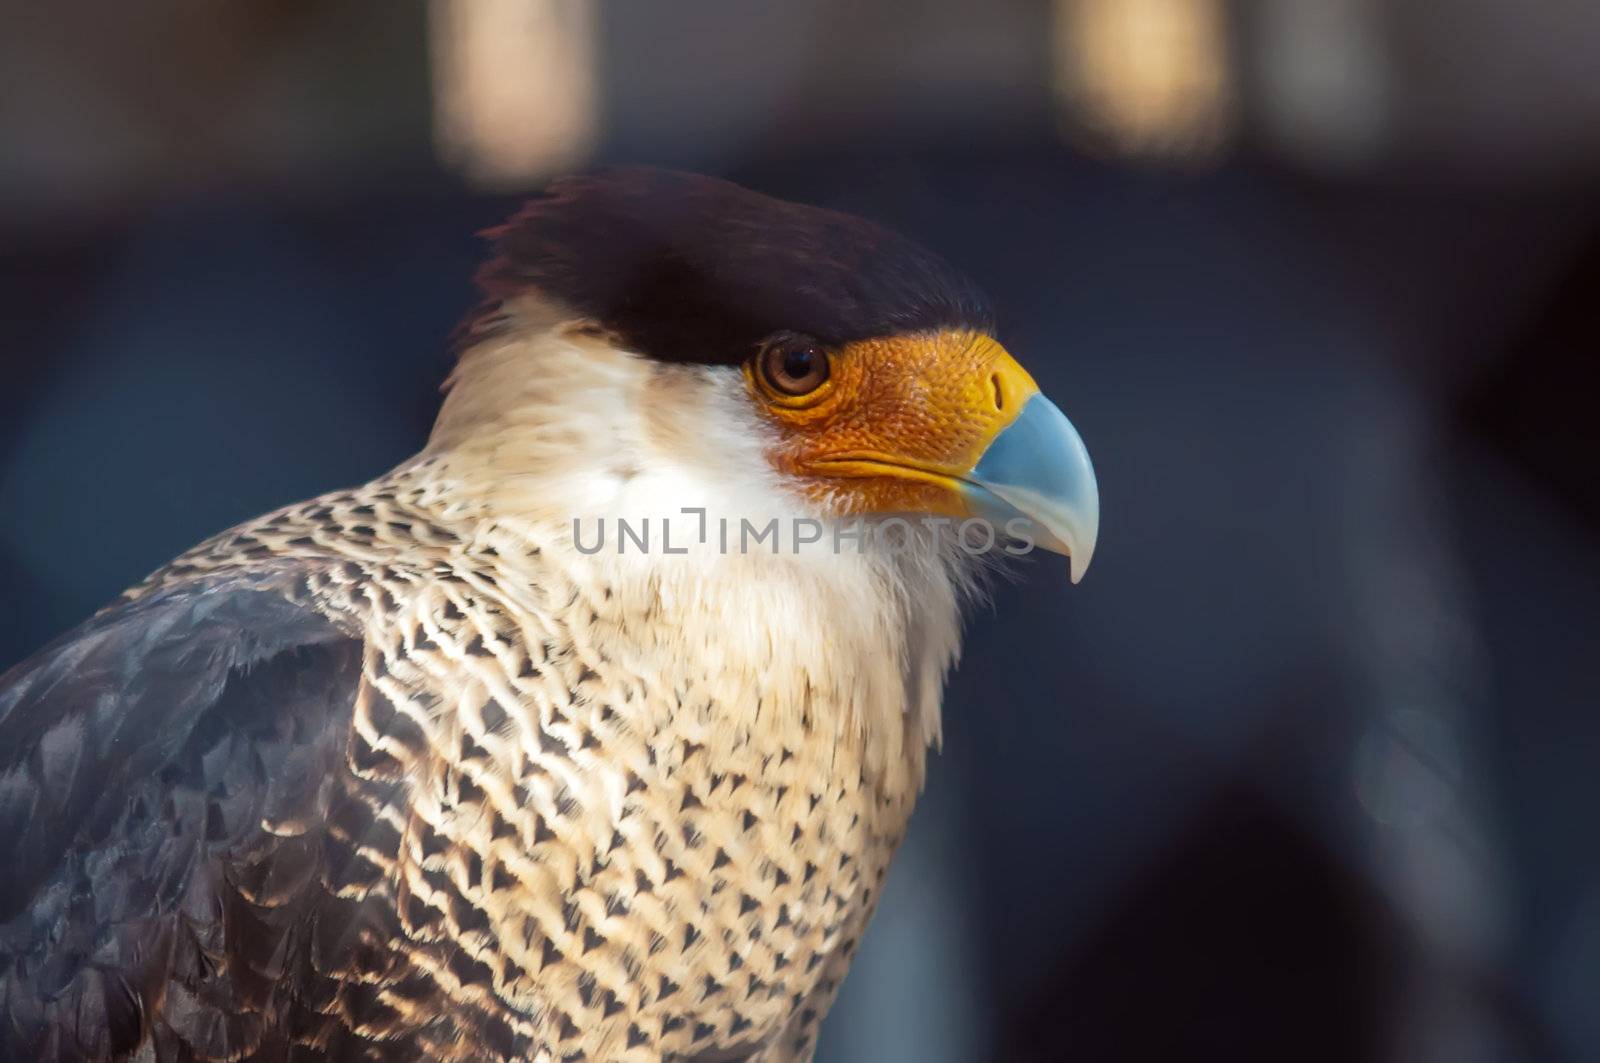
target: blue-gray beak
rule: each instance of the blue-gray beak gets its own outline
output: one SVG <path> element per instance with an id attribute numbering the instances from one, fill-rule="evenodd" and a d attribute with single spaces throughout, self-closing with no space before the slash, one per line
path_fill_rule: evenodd
<path id="1" fill-rule="evenodd" d="M 1003 531 L 1055 552 L 1069 555 L 1072 582 L 1077 583 L 1087 569 L 1095 549 L 1099 525 L 1099 498 L 1095 475 L 1085 444 L 1064 413 L 1037 391 L 1028 398 L 1020 414 L 995 437 L 965 480 L 971 506 Z"/>

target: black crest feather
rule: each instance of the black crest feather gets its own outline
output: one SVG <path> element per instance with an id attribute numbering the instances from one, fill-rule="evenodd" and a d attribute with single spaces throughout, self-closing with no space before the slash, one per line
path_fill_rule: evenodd
<path id="1" fill-rule="evenodd" d="M 476 278 L 487 300 L 462 331 L 467 340 L 492 328 L 502 301 L 533 288 L 551 296 L 616 334 L 628 347 L 658 360 L 718 364 L 739 363 L 765 337 L 782 330 L 807 333 L 831 345 L 876 336 L 942 328 L 992 329 L 992 314 L 982 293 L 948 264 L 917 244 L 878 225 L 850 215 L 772 198 L 715 178 L 650 168 L 619 168 L 557 181 L 503 225 L 488 232 L 495 253 Z"/>

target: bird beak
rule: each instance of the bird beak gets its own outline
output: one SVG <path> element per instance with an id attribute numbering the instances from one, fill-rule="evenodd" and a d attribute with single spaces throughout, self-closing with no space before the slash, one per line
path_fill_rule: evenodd
<path id="1" fill-rule="evenodd" d="M 1070 556 L 1071 582 L 1078 583 L 1089 566 L 1097 541 L 1099 522 L 1099 497 L 1094 471 L 1084 441 L 1059 408 L 1035 390 L 1026 400 L 1018 416 L 995 435 L 969 473 L 963 477 L 962 489 L 973 512 L 1017 537 L 1025 536 L 1046 549 Z"/>

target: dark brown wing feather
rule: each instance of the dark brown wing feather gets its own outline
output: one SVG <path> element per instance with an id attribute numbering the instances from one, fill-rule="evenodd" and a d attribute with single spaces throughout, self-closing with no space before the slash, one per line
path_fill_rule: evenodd
<path id="1" fill-rule="evenodd" d="M 112 1059 L 145 1045 L 138 1058 L 285 1058 L 295 1013 L 279 988 L 292 969 L 364 917 L 360 911 L 313 910 L 337 900 L 311 884 L 330 875 L 324 836 L 360 673 L 361 643 L 329 620 L 255 581 L 239 578 L 177 585 L 108 610 L 0 678 L 0 1061 Z M 306 1058 L 333 1058 L 337 1047 L 331 1044 Z"/>

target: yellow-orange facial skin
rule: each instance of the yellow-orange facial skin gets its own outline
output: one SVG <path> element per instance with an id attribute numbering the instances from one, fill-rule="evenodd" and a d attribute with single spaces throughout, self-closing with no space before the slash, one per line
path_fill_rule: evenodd
<path id="1" fill-rule="evenodd" d="M 749 387 L 780 431 L 781 441 L 772 456 L 775 466 L 797 478 L 808 497 L 831 516 L 919 512 L 960 518 L 971 514 L 960 487 L 992 440 L 1019 415 L 1026 401 L 1039 390 L 1033 380 L 998 342 L 984 334 L 966 331 L 944 331 L 868 339 L 830 350 L 830 377 L 807 396 L 780 393 L 763 380 L 758 360 L 745 366 Z"/>

